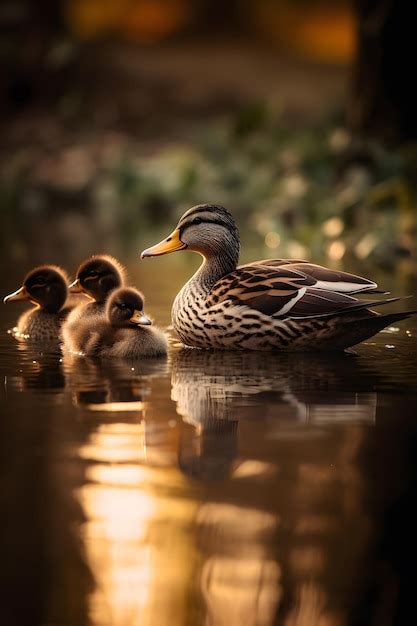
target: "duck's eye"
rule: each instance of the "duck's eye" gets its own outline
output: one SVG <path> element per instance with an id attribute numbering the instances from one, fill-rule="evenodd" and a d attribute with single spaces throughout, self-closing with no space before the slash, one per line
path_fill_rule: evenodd
<path id="1" fill-rule="evenodd" d="M 120 309 L 125 310 L 128 308 L 127 304 L 123 303 L 121 303 L 118 305 Z"/>
<path id="2" fill-rule="evenodd" d="M 31 285 L 32 289 L 41 288 L 45 287 L 46 285 L 46 280 L 43 278 L 40 277 L 36 279 L 36 282 Z"/>
<path id="3" fill-rule="evenodd" d="M 94 278 L 98 276 L 98 272 L 94 270 L 92 270 L 91 272 L 90 270 L 89 276 L 92 278 Z"/>
<path id="4" fill-rule="evenodd" d="M 202 223 L 202 219 L 200 217 L 196 217 L 194 218 L 192 223 L 195 225 L 197 225 Z"/>

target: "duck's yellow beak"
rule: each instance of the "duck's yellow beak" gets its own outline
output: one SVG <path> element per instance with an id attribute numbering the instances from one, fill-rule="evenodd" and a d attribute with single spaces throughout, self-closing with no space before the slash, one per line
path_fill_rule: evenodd
<path id="1" fill-rule="evenodd" d="M 165 239 L 159 243 L 145 250 L 141 254 L 141 258 L 163 255 L 183 249 L 184 249 L 188 246 L 180 240 L 180 230 L 177 228 Z"/>
<path id="2" fill-rule="evenodd" d="M 84 291 L 82 287 L 79 279 L 75 279 L 68 287 L 68 288 L 69 293 L 84 293 Z"/>
<path id="3" fill-rule="evenodd" d="M 152 321 L 142 312 L 144 311 L 135 310 L 132 316 L 129 321 L 136 324 L 141 325 L 152 325 Z"/>
<path id="4" fill-rule="evenodd" d="M 13 301 L 23 301 L 30 300 L 30 296 L 27 291 L 25 286 L 23 286 L 14 292 L 6 296 L 3 301 L 5 303 Z"/>

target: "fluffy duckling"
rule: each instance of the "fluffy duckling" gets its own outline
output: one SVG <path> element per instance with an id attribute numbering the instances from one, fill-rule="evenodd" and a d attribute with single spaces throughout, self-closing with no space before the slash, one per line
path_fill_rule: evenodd
<path id="1" fill-rule="evenodd" d="M 110 292 L 124 284 L 126 272 L 124 267 L 114 258 L 108 255 L 94 255 L 82 263 L 79 267 L 74 282 L 69 285 L 68 289 L 71 294 L 83 294 L 90 298 L 94 302 L 89 302 L 82 305 L 73 311 L 72 315 L 68 319 L 68 323 L 72 323 L 76 320 L 100 316 L 104 315 L 105 302 Z"/>
<path id="2" fill-rule="evenodd" d="M 111 291 L 123 285 L 126 273 L 124 267 L 114 258 L 108 255 L 94 255 L 86 260 L 78 267 L 75 281 L 68 286 L 70 294 L 82 294 L 88 297 L 90 301 L 79 305 L 70 313 L 63 327 L 62 332 L 65 348 L 74 353 L 81 353 L 80 336 L 80 324 L 90 324 L 105 319 L 105 306 L 106 300 Z"/>
<path id="3" fill-rule="evenodd" d="M 110 295 L 105 308 L 105 320 L 85 320 L 80 323 L 77 330 L 77 352 L 90 356 L 98 356 L 132 358 L 165 356 L 167 352 L 167 340 L 163 332 L 159 329 L 150 327 L 152 322 L 144 313 L 144 296 L 134 288 L 119 288 Z M 70 341 L 64 336 L 65 346 L 73 352 L 74 340 Z"/>
<path id="4" fill-rule="evenodd" d="M 4 298 L 4 303 L 18 301 L 29 301 L 36 305 L 21 315 L 18 320 L 17 325 L 13 330 L 14 336 L 18 339 L 38 341 L 57 341 L 61 331 L 61 326 L 72 307 L 68 306 L 64 307 L 68 293 L 68 278 L 65 272 L 59 266 L 45 265 L 34 268 L 27 274 L 20 288 Z"/>

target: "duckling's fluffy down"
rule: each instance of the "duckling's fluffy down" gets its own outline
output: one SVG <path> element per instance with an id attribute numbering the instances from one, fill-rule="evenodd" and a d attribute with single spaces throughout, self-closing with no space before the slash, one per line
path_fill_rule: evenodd
<path id="1" fill-rule="evenodd" d="M 153 357 L 162 356 L 167 354 L 167 340 L 165 334 L 160 330 L 155 328 L 138 326 L 137 328 L 127 328 L 115 329 L 110 341 L 102 343 L 99 338 L 94 348 L 94 336 L 91 337 L 91 346 L 93 349 L 93 353 L 103 356 L 127 358 L 148 357 Z M 91 349 L 89 345 L 86 349 Z"/>
<path id="2" fill-rule="evenodd" d="M 65 326 L 63 331 L 64 347 L 70 352 L 87 356 L 99 356 L 125 358 L 132 358 L 162 356 L 167 354 L 167 340 L 164 332 L 155 327 L 143 326 L 128 328 L 113 328 L 104 320 L 98 320 L 94 323 L 87 321 L 80 321 L 76 329 L 72 328 L 69 332 L 65 332 Z"/>

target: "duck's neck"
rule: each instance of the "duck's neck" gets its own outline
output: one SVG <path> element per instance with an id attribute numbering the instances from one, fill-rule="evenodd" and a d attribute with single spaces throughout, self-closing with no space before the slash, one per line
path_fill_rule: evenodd
<path id="1" fill-rule="evenodd" d="M 235 250 L 231 252 L 226 252 L 224 251 L 220 254 L 203 254 L 203 262 L 197 271 L 189 281 L 189 287 L 193 286 L 198 287 L 198 290 L 208 294 L 211 290 L 215 283 L 223 277 L 232 272 L 236 269 L 238 261 L 239 251 Z"/>

